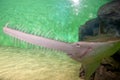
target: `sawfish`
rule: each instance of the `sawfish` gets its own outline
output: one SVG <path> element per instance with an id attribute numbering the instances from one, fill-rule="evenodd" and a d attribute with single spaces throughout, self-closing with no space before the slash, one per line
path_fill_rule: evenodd
<path id="1" fill-rule="evenodd" d="M 8 35 L 9 35 L 18 39 L 26 42 L 32 44 L 39 46 L 40 46 L 51 49 L 61 51 L 65 53 L 72 58 L 77 61 L 81 62 L 85 70 L 85 80 L 89 80 L 89 78 L 91 75 L 96 69 L 100 64 L 101 60 L 104 58 L 108 57 L 112 55 L 117 51 L 120 49 L 120 41 L 119 39 L 117 40 L 108 41 L 104 42 L 93 42 L 81 41 L 73 43 L 68 43 L 60 41 L 55 40 L 34 35 L 19 31 L 20 30 L 16 30 L 9 27 L 7 23 L 3 28 L 3 32 L 7 34 Z"/>

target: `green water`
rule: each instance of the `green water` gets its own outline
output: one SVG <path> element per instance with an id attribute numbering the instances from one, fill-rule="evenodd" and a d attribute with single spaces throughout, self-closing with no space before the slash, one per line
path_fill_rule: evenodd
<path id="1" fill-rule="evenodd" d="M 36 35 L 42 36 L 53 39 L 68 42 L 77 42 L 78 40 L 78 30 L 79 26 L 83 24 L 89 19 L 96 17 L 97 11 L 99 7 L 107 2 L 109 0 L 0 0 L 0 45 L 11 46 L 17 46 L 17 47 L 21 46 L 22 43 L 25 47 L 27 44 L 23 42 L 19 42 L 19 41 L 8 36 L 3 33 L 2 29 L 7 22 L 8 22 L 10 27 L 29 33 Z M 20 43 L 19 45 L 17 44 Z"/>

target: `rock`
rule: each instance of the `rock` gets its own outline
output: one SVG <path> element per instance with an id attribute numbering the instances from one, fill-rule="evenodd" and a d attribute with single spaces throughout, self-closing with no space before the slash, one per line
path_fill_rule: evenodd
<path id="1" fill-rule="evenodd" d="M 89 80 L 120 80 L 120 57 L 119 59 L 120 55 L 120 51 L 117 52 L 112 56 L 108 58 L 104 58 L 97 70 L 93 73 L 93 76 L 92 74 Z M 79 74 L 80 78 L 84 79 L 85 74 L 85 70 L 84 67 L 81 67 L 80 72 L 80 76 Z"/>
<path id="2" fill-rule="evenodd" d="M 98 11 L 98 16 L 100 23 L 100 25 L 103 25 L 100 27 L 104 27 L 102 28 L 105 35 L 106 34 L 112 34 L 113 36 L 120 37 L 120 0 L 114 0 L 116 1 L 112 1 L 106 4 L 101 7 L 100 8 Z"/>
<path id="3" fill-rule="evenodd" d="M 103 34 L 107 35 L 106 34 L 111 36 L 112 37 L 120 37 L 120 0 L 115 0 L 113 1 L 112 1 L 106 4 L 101 7 L 100 8 L 98 11 L 98 17 L 90 20 L 85 23 L 84 25 L 80 26 L 79 31 L 79 41 L 83 40 L 82 41 L 91 36 L 95 36 L 99 34 Z"/>
<path id="4" fill-rule="evenodd" d="M 84 25 L 80 26 L 79 31 L 79 41 L 86 41 L 87 37 L 88 39 L 90 35 L 91 39 L 92 38 L 96 36 L 101 37 L 99 38 L 104 38 L 102 37 L 98 36 L 102 34 L 105 35 L 110 35 L 110 37 L 112 41 L 113 37 L 116 37 L 118 39 L 120 39 L 120 0 L 112 0 L 112 1 L 104 5 L 98 10 L 98 14 L 97 18 L 92 19 L 86 22 Z M 100 66 L 99 67 L 91 77 L 90 80 L 120 80 L 120 50 L 118 51 L 113 55 L 111 57 L 107 58 L 102 61 Z M 84 68 L 81 68 L 80 71 L 80 77 L 84 78 L 85 71 Z M 100 40 L 98 39 L 97 39 L 98 41 Z"/>
<path id="5" fill-rule="evenodd" d="M 115 59 L 117 58 L 112 57 L 104 60 L 103 60 L 99 68 L 96 70 L 95 75 L 93 80 L 120 80 L 120 62 Z M 115 56 L 117 54 L 116 52 Z M 120 55 L 119 56 L 120 58 Z"/>
<path id="6" fill-rule="evenodd" d="M 104 34 L 112 34 L 113 36 L 120 37 L 120 0 L 116 0 L 111 2 L 110 2 L 104 5 L 100 8 L 98 12 L 98 17 L 100 22 L 100 25 L 103 25 L 99 27 L 102 27 Z M 100 67 L 95 71 L 95 75 L 93 80 L 120 80 L 120 51 L 116 52 L 114 55 L 113 54 L 109 60 L 103 60 L 101 63 Z"/>
<path id="7" fill-rule="evenodd" d="M 84 40 L 88 37 L 90 36 L 94 36 L 99 34 L 99 22 L 98 18 L 93 18 L 95 19 L 92 19 L 88 21 L 83 25 L 79 28 L 79 41 Z"/>

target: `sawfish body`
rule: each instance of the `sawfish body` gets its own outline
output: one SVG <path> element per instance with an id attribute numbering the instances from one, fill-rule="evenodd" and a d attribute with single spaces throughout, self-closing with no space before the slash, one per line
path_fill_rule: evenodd
<path id="1" fill-rule="evenodd" d="M 46 38 L 29 34 L 16 30 L 9 28 L 7 24 L 3 29 L 3 31 L 7 34 L 16 38 L 24 41 L 38 46 L 42 46 L 47 48 L 54 49 L 60 51 L 62 51 L 69 55 L 69 56 L 75 60 L 80 61 L 83 65 L 85 69 L 85 80 L 88 80 L 90 76 L 96 69 L 99 65 L 102 59 L 108 57 L 112 55 L 117 51 L 120 49 L 120 40 L 111 41 L 103 42 L 84 42 L 68 43 L 62 42 Z"/>

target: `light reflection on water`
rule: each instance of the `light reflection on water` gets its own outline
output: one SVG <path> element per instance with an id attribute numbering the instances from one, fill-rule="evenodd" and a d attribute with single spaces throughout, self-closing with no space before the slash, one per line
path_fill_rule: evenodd
<path id="1" fill-rule="evenodd" d="M 82 0 L 72 0 L 72 6 L 74 10 L 74 12 L 77 16 L 79 14 L 79 10 L 81 3 L 82 5 Z"/>

